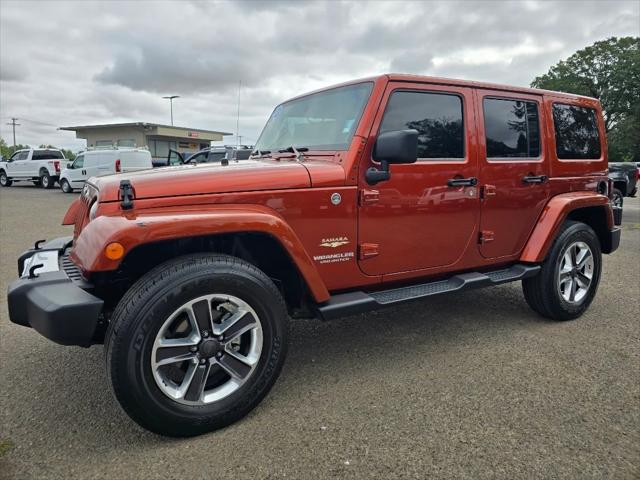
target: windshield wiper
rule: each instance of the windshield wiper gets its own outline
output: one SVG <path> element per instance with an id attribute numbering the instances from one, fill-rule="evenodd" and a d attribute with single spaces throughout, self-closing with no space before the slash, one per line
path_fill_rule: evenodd
<path id="1" fill-rule="evenodd" d="M 256 157 L 261 158 L 265 158 L 270 156 L 271 152 L 270 150 L 261 150 L 257 149 L 252 152 L 250 156 L 251 158 Z"/>
<path id="2" fill-rule="evenodd" d="M 300 161 L 304 160 L 304 156 L 302 152 L 306 152 L 310 149 L 306 147 L 296 147 L 292 145 L 285 149 L 278 150 L 279 153 L 291 153 L 295 154 L 297 162 L 298 161 Z"/>

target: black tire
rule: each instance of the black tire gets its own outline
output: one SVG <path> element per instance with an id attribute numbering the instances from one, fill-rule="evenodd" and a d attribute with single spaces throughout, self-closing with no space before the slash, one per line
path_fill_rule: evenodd
<path id="1" fill-rule="evenodd" d="M 621 190 L 614 188 L 612 192 L 611 205 L 614 206 L 623 207 L 623 205 L 624 199 L 623 201 L 624 196 Z"/>
<path id="2" fill-rule="evenodd" d="M 61 190 L 65 193 L 73 193 L 73 189 L 71 187 L 69 183 L 66 179 L 63 179 L 59 182 Z"/>
<path id="3" fill-rule="evenodd" d="M 270 278 L 254 266 L 240 259 L 224 255 L 201 254 L 181 257 L 158 266 L 138 280 L 123 297 L 115 310 L 106 333 L 105 343 L 106 365 L 115 395 L 127 414 L 142 427 L 162 435 L 181 437 L 196 435 L 224 427 L 242 418 L 261 402 L 277 379 L 285 360 L 287 345 L 287 312 L 282 296 Z M 178 308 L 190 300 L 212 293 L 237 296 L 250 305 L 258 316 L 262 329 L 263 344 L 258 362 L 241 387 L 226 397 L 205 405 L 186 405 L 170 398 L 160 390 L 153 376 L 151 364 L 151 354 L 155 338 L 167 318 Z"/>
<path id="4" fill-rule="evenodd" d="M 45 189 L 50 189 L 54 187 L 55 182 L 53 178 L 49 175 L 49 172 L 45 169 L 41 169 L 40 174 L 40 185 Z"/>
<path id="5" fill-rule="evenodd" d="M 523 280 L 522 285 L 525 298 L 530 307 L 542 316 L 553 320 L 562 321 L 575 319 L 582 315 L 588 308 L 596 294 L 601 273 L 602 263 L 602 258 L 599 240 L 592 228 L 584 223 L 573 221 L 567 221 L 563 225 L 542 265 L 541 272 L 535 277 Z M 578 302 L 570 302 L 564 299 L 558 285 L 558 276 L 563 257 L 568 248 L 577 242 L 584 242 L 591 251 L 593 259 L 593 270 L 590 284 L 583 298 Z"/>
<path id="6" fill-rule="evenodd" d="M 9 178 L 4 170 L 0 170 L 0 186 L 5 187 L 10 187 L 13 183 L 11 179 Z"/>

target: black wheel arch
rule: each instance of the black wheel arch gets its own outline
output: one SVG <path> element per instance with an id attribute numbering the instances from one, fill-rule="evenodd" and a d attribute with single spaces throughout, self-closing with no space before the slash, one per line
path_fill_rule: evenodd
<path id="1" fill-rule="evenodd" d="M 285 249 L 277 239 L 270 235 L 262 232 L 239 232 L 190 237 L 141 244 L 128 252 L 117 271 L 94 273 L 91 279 L 107 304 L 115 304 L 124 294 L 130 285 L 157 265 L 166 261 L 188 254 L 223 254 L 242 259 L 258 268 L 273 280 L 285 300 L 289 315 L 295 318 L 310 318 L 314 316 L 312 308 L 313 300 L 303 276 Z"/>

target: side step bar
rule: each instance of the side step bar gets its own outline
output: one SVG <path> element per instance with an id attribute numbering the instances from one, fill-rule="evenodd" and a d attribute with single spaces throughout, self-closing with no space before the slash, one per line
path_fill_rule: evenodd
<path id="1" fill-rule="evenodd" d="M 541 267 L 537 265 L 516 264 L 508 268 L 484 273 L 472 272 L 455 275 L 448 279 L 404 287 L 368 293 L 361 291 L 352 292 L 334 295 L 326 302 L 317 307 L 320 317 L 324 320 L 330 320 L 341 317 L 365 312 L 386 306 L 423 298 L 439 294 L 459 291 L 511 282 L 535 276 L 539 273 Z"/>

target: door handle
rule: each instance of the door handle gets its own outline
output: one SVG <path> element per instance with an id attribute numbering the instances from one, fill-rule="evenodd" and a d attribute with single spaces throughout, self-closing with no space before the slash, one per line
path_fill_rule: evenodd
<path id="1" fill-rule="evenodd" d="M 449 179 L 446 184 L 450 187 L 465 186 L 473 186 L 477 185 L 478 181 L 479 180 L 475 177 L 471 177 L 467 178 L 455 178 Z"/>
<path id="2" fill-rule="evenodd" d="M 547 180 L 547 176 L 543 175 L 536 176 L 534 175 L 527 175 L 522 179 L 524 183 L 533 184 L 541 184 L 546 182 Z"/>

